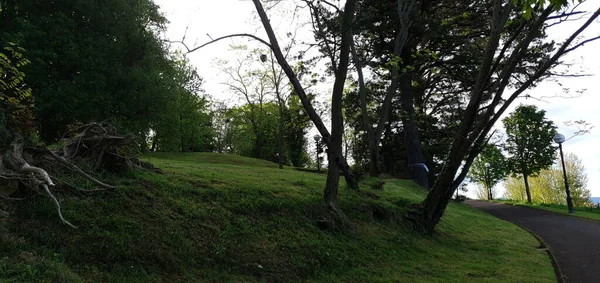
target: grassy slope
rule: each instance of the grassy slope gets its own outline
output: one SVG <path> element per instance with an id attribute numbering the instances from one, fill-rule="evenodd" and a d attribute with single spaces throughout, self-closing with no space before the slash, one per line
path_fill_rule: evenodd
<path id="1" fill-rule="evenodd" d="M 385 191 L 371 191 L 366 184 L 363 190 L 370 193 L 357 194 L 345 188 L 341 189 L 341 207 L 353 221 L 353 234 L 339 234 L 321 231 L 314 225 L 321 202 L 321 190 L 326 176 L 287 169 L 278 171 L 275 164 L 236 156 L 211 154 L 154 154 L 146 158 L 164 170 L 166 174 L 134 173 L 118 180 L 120 187 L 116 192 L 68 193 L 62 200 L 65 217 L 81 227 L 75 230 L 60 224 L 50 201 L 41 197 L 13 204 L 13 215 L 0 224 L 0 281 L 79 282 L 238 281 L 262 281 L 429 282 L 556 282 L 555 275 L 546 253 L 537 250 L 538 243 L 531 235 L 515 226 L 463 205 L 451 204 L 435 235 L 425 237 L 395 221 L 408 204 L 422 200 L 426 193 L 405 180 L 386 180 Z"/>
<path id="2" fill-rule="evenodd" d="M 498 201 L 506 204 L 523 206 L 533 208 L 549 211 L 553 212 L 567 215 L 577 217 L 594 220 L 600 220 L 600 210 L 592 208 L 582 207 L 574 207 L 575 213 L 569 213 L 567 205 L 549 204 L 535 203 L 529 204 L 516 201 L 505 200 L 503 201 Z"/>

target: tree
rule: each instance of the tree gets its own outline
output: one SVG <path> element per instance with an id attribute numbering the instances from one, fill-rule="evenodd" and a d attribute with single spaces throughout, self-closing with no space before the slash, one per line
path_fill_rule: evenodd
<path id="1" fill-rule="evenodd" d="M 279 64 L 285 72 L 301 101 L 307 113 L 320 133 L 328 149 L 327 153 L 329 168 L 324 193 L 325 206 L 327 211 L 323 223 L 332 228 L 347 228 L 346 217 L 338 207 L 338 191 L 340 170 L 344 173 L 346 180 L 352 188 L 358 188 L 358 185 L 351 174 L 342 151 L 343 124 L 342 105 L 343 92 L 347 74 L 352 34 L 351 28 L 354 18 L 355 0 L 346 1 L 344 10 L 341 15 L 341 35 L 339 57 L 335 73 L 335 81 L 333 87 L 331 103 L 331 132 L 328 131 L 320 117 L 314 109 L 303 87 L 300 83 L 296 74 L 290 66 L 283 54 L 263 6 L 259 0 L 253 0 L 255 6 L 269 39 L 271 48 Z"/>
<path id="2" fill-rule="evenodd" d="M 553 138 L 556 133 L 556 127 L 553 122 L 546 119 L 544 110 L 537 110 L 537 107 L 530 105 L 519 105 L 511 115 L 503 120 L 504 125 L 507 134 L 506 149 L 510 155 L 508 162 L 510 170 L 513 174 L 522 174 L 528 203 L 532 202 L 528 179 L 529 176 L 537 174 L 540 170 L 551 166 L 556 152 L 556 147 L 552 146 Z"/>
<path id="3" fill-rule="evenodd" d="M 116 188 L 103 183 L 83 171 L 71 161 L 73 157 L 81 158 L 84 151 L 88 158 L 92 155 L 98 159 L 92 158 L 95 165 L 108 165 L 105 161 L 110 160 L 111 166 L 125 165 L 128 169 L 138 159 L 117 155 L 126 151 L 119 152 L 114 146 L 132 146 L 132 140 L 127 137 L 117 135 L 113 127 L 106 127 L 102 124 L 95 124 L 87 127 L 73 139 L 65 139 L 64 146 L 54 152 L 37 142 L 35 124 L 33 113 L 34 105 L 31 90 L 27 85 L 25 79 L 25 73 L 20 70 L 31 62 L 23 56 L 24 49 L 13 44 L 3 48 L 0 55 L 0 177 L 3 181 L 1 195 L 2 199 L 15 200 L 9 196 L 22 186 L 36 192 L 41 192 L 52 199 L 57 208 L 58 214 L 63 223 L 75 228 L 75 226 L 63 218 L 61 211 L 60 203 L 50 190 L 55 184 L 53 178 L 43 166 L 47 168 L 65 167 L 95 184 L 108 189 Z M 94 141 L 92 147 L 89 143 L 88 137 Z M 101 152 L 100 156 L 96 155 L 98 148 Z M 0 214 L 7 215 L 4 211 L 0 210 Z"/>
<path id="4" fill-rule="evenodd" d="M 543 169 L 535 176 L 529 180 L 531 193 L 533 199 L 540 203 L 557 204 L 566 205 L 566 197 L 564 180 L 562 170 L 560 166 L 554 166 L 547 169 Z M 590 191 L 586 187 L 588 179 L 580 159 L 575 154 L 569 153 L 565 155 L 565 165 L 567 169 L 568 180 L 571 191 L 571 196 L 575 206 L 582 206 L 587 204 L 591 195 Z M 506 197 L 513 200 L 526 201 L 525 187 L 523 181 L 518 177 L 509 177 L 506 181 L 505 185 L 506 189 Z M 559 165 L 561 161 L 559 156 L 556 156 L 555 162 Z"/>
<path id="5" fill-rule="evenodd" d="M 247 46 L 231 46 L 231 49 L 238 51 L 238 57 L 234 63 L 223 62 L 223 72 L 227 74 L 227 80 L 226 84 L 230 90 L 240 97 L 248 107 L 247 120 L 251 126 L 253 131 L 255 151 L 252 157 L 259 158 L 264 158 L 263 149 L 265 135 L 262 123 L 266 113 L 264 106 L 267 102 L 272 100 L 270 79 L 268 73 L 260 69 L 256 66 L 260 56 L 262 56 L 261 50 L 257 49 L 249 51 Z"/>
<path id="6" fill-rule="evenodd" d="M 38 118 L 40 138 L 46 142 L 54 142 L 60 139 L 69 128 L 93 121 L 109 120 L 123 130 L 133 133 L 143 141 L 147 138 L 154 123 L 164 117 L 170 117 L 169 111 L 176 111 L 171 102 L 178 98 L 179 81 L 173 78 L 182 73 L 177 71 L 175 62 L 178 58 L 169 54 L 167 47 L 160 39 L 160 33 L 164 31 L 166 20 L 159 12 L 157 6 L 150 0 L 112 0 L 101 2 L 82 0 L 69 0 L 54 2 L 35 0 L 2 1 L 2 22 L 9 21 L 9 25 L 0 26 L 0 42 L 15 42 L 26 50 L 24 55 L 33 63 L 22 68 L 28 77 L 28 84 L 36 101 L 35 113 Z"/>
<path id="7" fill-rule="evenodd" d="M 496 145 L 487 144 L 480 154 L 475 160 L 471 169 L 469 172 L 469 179 L 481 185 L 486 191 L 485 196 L 488 200 L 493 199 L 494 194 L 493 188 L 496 184 L 504 179 L 507 173 L 506 160 L 500 149 Z M 485 165 L 489 163 L 489 167 Z"/>
<path id="8" fill-rule="evenodd" d="M 359 1 L 358 10 L 361 15 L 353 28 L 357 31 L 357 38 L 364 43 L 363 49 L 367 49 L 363 56 L 359 55 L 354 38 L 351 44 L 352 57 L 358 76 L 358 91 L 362 120 L 362 128 L 366 133 L 369 156 L 369 172 L 372 177 L 378 176 L 381 171 L 379 167 L 380 159 L 380 143 L 394 102 L 400 105 L 402 112 L 401 118 L 403 127 L 404 143 L 407 149 L 405 153 L 407 160 L 407 170 L 411 178 L 424 187 L 428 188 L 427 169 L 424 165 L 426 161 L 423 155 L 416 122 L 414 105 L 415 89 L 413 82 L 416 74 L 413 67 L 415 51 L 420 38 L 408 40 L 409 36 L 409 28 L 421 30 L 422 26 L 411 21 L 411 13 L 421 13 L 420 9 L 415 9 L 415 0 L 399 0 L 393 5 L 387 2 L 369 3 Z M 367 90 L 363 70 L 364 64 L 390 70 L 385 79 L 390 81 L 381 103 L 381 107 L 375 113 L 375 119 L 371 119 L 368 109 Z M 393 44 L 387 55 L 384 50 L 370 49 L 374 42 L 382 42 L 387 35 L 381 26 L 389 28 L 392 38 L 388 37 Z M 364 63 L 362 58 L 369 56 L 374 58 Z M 395 99 L 399 90 L 401 94 L 400 99 Z M 373 24 L 378 22 L 383 18 L 385 23 Z M 381 17 L 382 14 L 392 14 L 385 17 Z"/>
<path id="9" fill-rule="evenodd" d="M 173 63 L 173 69 L 172 84 L 170 90 L 172 98 L 165 106 L 165 111 L 160 114 L 159 118 L 151 124 L 154 135 L 152 138 L 152 150 L 165 151 L 179 151 L 183 152 L 192 151 L 212 151 L 213 147 L 214 130 L 212 126 L 212 114 L 209 110 L 209 102 L 207 97 L 202 88 L 203 80 L 186 59 L 177 54 L 177 56 Z"/>
<path id="10" fill-rule="evenodd" d="M 444 160 L 444 165 L 433 187 L 423 203 L 415 206 L 409 215 L 416 228 L 426 233 L 431 233 L 444 214 L 449 200 L 467 175 L 470 168 L 488 138 L 490 131 L 506 110 L 523 92 L 532 87 L 543 78 L 552 75 L 549 71 L 559 63 L 559 59 L 566 54 L 575 50 L 584 44 L 600 38 L 598 37 L 576 41 L 580 34 L 593 23 L 600 14 L 600 8 L 592 13 L 576 31 L 569 35 L 565 41 L 552 48 L 536 48 L 541 42 L 539 36 L 543 35 L 548 26 L 560 23 L 575 12 L 567 9 L 567 1 L 544 1 L 545 5 L 525 6 L 523 2 L 495 0 L 491 3 L 491 13 L 485 13 L 489 30 L 481 36 L 486 39 L 482 42 L 483 56 L 477 57 L 479 64 L 473 85 L 469 88 L 466 107 L 458 118 L 459 123 L 450 146 L 449 152 Z M 507 33 L 506 29 L 510 24 L 518 26 L 513 33 Z M 525 60 L 527 54 L 537 54 L 534 60 Z M 510 84 L 512 90 L 508 95 L 504 95 Z M 517 70 L 523 70 L 522 74 L 518 74 Z M 529 11 L 526 16 L 524 11 Z"/>

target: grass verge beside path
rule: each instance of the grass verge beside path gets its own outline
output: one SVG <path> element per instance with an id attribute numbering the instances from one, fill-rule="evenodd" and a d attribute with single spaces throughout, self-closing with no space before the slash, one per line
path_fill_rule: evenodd
<path id="1" fill-rule="evenodd" d="M 544 210 L 557 213 L 564 214 L 570 216 L 583 218 L 592 220 L 596 220 L 600 221 L 600 210 L 595 208 L 595 211 L 590 208 L 574 207 L 575 213 L 569 213 L 567 205 L 549 204 L 545 204 L 535 203 L 529 204 L 515 201 L 505 200 L 493 200 L 496 202 L 527 207 Z"/>
<path id="2" fill-rule="evenodd" d="M 353 233 L 341 234 L 318 230 L 315 224 L 322 201 L 322 189 L 326 176 L 288 169 L 279 170 L 275 164 L 259 160 L 230 155 L 157 153 L 144 158 L 164 170 L 164 175 L 137 171 L 111 181 L 120 187 L 114 192 L 80 193 L 62 188 L 56 192 L 62 202 L 64 216 L 80 228 L 72 229 L 59 222 L 51 200 L 41 196 L 9 204 L 10 218 L 0 218 L 0 282 L 556 282 L 554 270 L 546 253 L 537 249 L 539 242 L 527 232 L 512 224 L 461 204 L 451 203 L 435 234 L 431 236 L 424 236 L 405 226 L 400 219 L 409 205 L 423 200 L 427 193 L 409 181 L 386 179 L 384 191 L 374 191 L 368 187 L 377 180 L 365 180 L 362 193 L 356 193 L 344 186 L 340 188 L 340 206 L 352 221 Z"/>

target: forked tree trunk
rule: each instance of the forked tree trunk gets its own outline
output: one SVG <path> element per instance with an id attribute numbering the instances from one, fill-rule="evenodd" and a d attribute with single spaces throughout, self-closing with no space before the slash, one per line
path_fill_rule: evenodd
<path id="1" fill-rule="evenodd" d="M 325 210 L 323 216 L 327 229 L 344 231 L 349 229 L 349 221 L 345 215 L 339 207 L 338 197 L 340 170 L 340 165 L 342 161 L 342 155 L 341 138 L 339 138 L 340 143 L 338 147 L 336 142 L 331 142 L 337 146 L 330 146 L 327 151 L 327 155 L 329 164 L 326 183 L 324 192 Z"/>
<path id="2" fill-rule="evenodd" d="M 374 144 L 374 140 L 373 139 L 369 139 L 369 153 L 370 157 L 369 164 L 369 174 L 371 177 L 375 177 L 379 176 L 380 171 L 379 164 L 380 161 L 379 146 Z"/>
<path id="3" fill-rule="evenodd" d="M 513 2 L 509 1 L 507 5 L 503 6 L 503 1 L 494 0 L 491 27 L 491 32 L 479 71 L 474 88 L 471 92 L 471 97 L 465 113 L 461 117 L 461 123 L 451 147 L 445 166 L 425 201 L 417 206 L 408 214 L 409 220 L 416 224 L 415 228 L 420 229 L 427 233 L 431 233 L 439 222 L 454 191 L 460 184 L 464 178 L 478 153 L 477 147 L 483 144 L 486 137 L 495 123 L 502 115 L 515 99 L 542 77 L 564 55 L 580 47 L 581 43 L 571 46 L 575 39 L 593 22 L 600 16 L 600 9 L 596 10 L 579 29 L 569 36 L 547 62 L 537 66 L 536 73 L 525 81 L 521 86 L 506 99 L 502 97 L 516 66 L 522 59 L 529 45 L 554 8 L 553 6 L 547 7 L 544 11 L 528 28 L 524 29 L 525 37 L 511 55 L 505 55 L 509 62 L 500 73 L 501 83 L 495 93 L 495 97 L 482 116 L 478 115 L 484 90 L 484 84 L 489 81 L 494 57 L 497 53 L 501 34 L 509 15 L 513 8 Z M 459 177 L 455 179 L 461 165 L 461 161 L 467 156 L 462 172 L 460 171 Z M 588 41 L 599 39 L 593 38 Z M 477 122 L 476 118 L 482 120 Z"/>

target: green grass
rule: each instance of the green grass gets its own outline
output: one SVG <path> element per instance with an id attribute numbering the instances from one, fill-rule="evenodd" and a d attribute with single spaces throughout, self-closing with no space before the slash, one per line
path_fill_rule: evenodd
<path id="1" fill-rule="evenodd" d="M 509 200 L 504 200 L 496 202 L 500 202 L 508 204 L 523 206 L 533 208 L 549 211 L 553 212 L 567 215 L 577 217 L 594 220 L 600 220 L 600 209 L 596 208 L 582 207 L 574 207 L 574 213 L 569 213 L 566 205 L 553 204 L 537 203 L 528 204 L 528 203 Z"/>
<path id="2" fill-rule="evenodd" d="M 464 205 L 451 203 L 434 236 L 424 236 L 413 231 L 400 220 L 410 203 L 422 201 L 426 193 L 409 181 L 386 179 L 385 191 L 372 191 L 368 186 L 377 180 L 369 179 L 363 183 L 363 193 L 356 193 L 343 186 L 340 190 L 340 205 L 352 222 L 352 233 L 336 233 L 319 230 L 315 224 L 321 204 L 324 175 L 297 171 L 289 168 L 280 171 L 274 163 L 230 155 L 210 154 L 180 154 L 156 153 L 144 158 L 164 170 L 164 174 L 136 172 L 108 180 L 119 185 L 119 189 L 112 192 L 77 193 L 63 189 L 57 192 L 62 201 L 64 216 L 80 228 L 72 229 L 60 223 L 51 202 L 40 195 L 23 202 L 11 203 L 12 217 L 1 219 L 0 232 L 0 282 L 443 282 L 557 282 L 549 256 L 536 248 L 540 245 L 533 236 L 516 226 Z"/>

